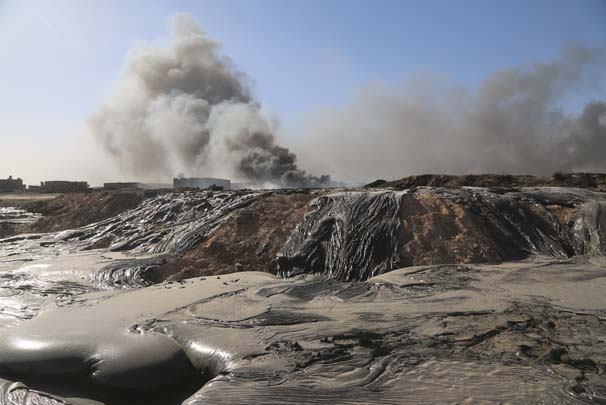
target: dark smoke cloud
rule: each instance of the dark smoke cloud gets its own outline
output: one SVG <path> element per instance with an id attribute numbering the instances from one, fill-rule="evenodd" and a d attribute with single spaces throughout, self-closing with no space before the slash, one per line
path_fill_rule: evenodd
<path id="1" fill-rule="evenodd" d="M 349 106 L 325 109 L 308 117 L 298 148 L 304 166 L 350 180 L 397 177 L 418 173 L 470 173 L 493 172 L 548 174 L 558 171 L 606 171 L 606 103 L 599 101 L 588 104 L 579 116 L 569 116 L 555 107 L 565 95 L 583 86 L 595 86 L 603 76 L 606 50 L 567 46 L 553 62 L 495 72 L 474 92 L 452 86 L 428 75 L 417 77 L 404 89 L 378 85 L 364 89 Z M 231 62 L 219 53 L 219 44 L 207 38 L 195 20 L 188 15 L 177 15 L 171 21 L 170 40 L 133 50 L 129 55 L 111 98 L 89 119 L 93 133 L 125 173 L 144 179 L 165 179 L 180 172 L 188 176 L 216 176 L 248 181 L 261 186 L 311 186 L 331 183 L 328 177 L 315 178 L 298 168 L 296 155 L 275 142 L 276 126 L 252 96 L 245 76 L 235 70 Z"/>
<path id="2" fill-rule="evenodd" d="M 392 88 L 378 84 L 364 89 L 350 105 L 339 108 L 326 108 L 306 118 L 305 143 L 297 146 L 303 166 L 329 172 L 334 176 L 347 180 L 397 177 L 421 173 L 474 173 L 499 172 L 547 175 L 557 171 L 606 171 L 606 103 L 598 101 L 587 104 L 580 116 L 569 116 L 555 107 L 562 98 L 585 86 L 596 86 L 603 80 L 606 50 L 568 46 L 563 48 L 560 57 L 552 62 L 496 72 L 485 81 L 475 93 L 455 87 L 429 75 L 421 75 L 404 88 Z"/>
<path id="3" fill-rule="evenodd" d="M 297 167 L 295 154 L 275 143 L 274 126 L 252 97 L 245 77 L 234 69 L 230 61 L 219 54 L 219 43 L 209 39 L 191 16 L 180 14 L 171 19 L 171 37 L 169 41 L 134 50 L 128 56 L 123 74 L 117 82 L 112 96 L 89 120 L 94 135 L 125 172 L 146 179 L 166 178 L 181 173 L 191 176 L 216 176 L 249 181 L 258 185 L 297 186 L 313 186 L 330 180 L 326 177 L 316 178 L 308 175 Z"/>

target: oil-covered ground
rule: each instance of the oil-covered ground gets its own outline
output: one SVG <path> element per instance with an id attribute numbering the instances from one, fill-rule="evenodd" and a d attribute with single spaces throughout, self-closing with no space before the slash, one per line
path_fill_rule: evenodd
<path id="1" fill-rule="evenodd" d="M 456 186 L 347 190 L 296 190 L 168 193 L 139 200 L 137 206 L 88 225 L 44 234 L 26 233 L 0 240 L 0 404 L 212 404 L 359 403 L 380 404 L 425 403 L 606 403 L 606 194 L 588 188 L 536 187 L 460 187 Z"/>

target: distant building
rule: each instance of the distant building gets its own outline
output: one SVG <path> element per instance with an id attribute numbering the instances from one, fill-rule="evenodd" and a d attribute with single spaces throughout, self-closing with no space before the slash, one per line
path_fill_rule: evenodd
<path id="1" fill-rule="evenodd" d="M 217 188 L 221 188 L 224 190 L 231 190 L 231 181 L 226 179 L 206 178 L 173 178 L 173 188 L 177 189 L 182 188 L 195 188 L 200 189 Z"/>
<path id="2" fill-rule="evenodd" d="M 107 183 L 104 183 L 103 189 L 108 190 L 127 190 L 140 189 L 144 189 L 144 185 L 142 183 L 136 182 L 111 182 Z"/>
<path id="3" fill-rule="evenodd" d="M 11 175 L 6 179 L 0 179 L 0 192 L 6 192 L 23 191 L 25 190 L 25 186 L 21 178 L 13 179 Z"/>
<path id="4" fill-rule="evenodd" d="M 49 181 L 41 182 L 39 189 L 30 187 L 30 190 L 35 191 L 33 190 L 48 193 L 60 193 L 79 192 L 83 192 L 90 191 L 90 187 L 86 181 Z"/>

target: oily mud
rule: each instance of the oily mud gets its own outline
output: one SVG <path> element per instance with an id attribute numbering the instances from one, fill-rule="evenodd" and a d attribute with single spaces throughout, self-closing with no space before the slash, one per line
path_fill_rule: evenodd
<path id="1" fill-rule="evenodd" d="M 169 193 L 147 198 L 136 207 L 93 224 L 49 234 L 24 233 L 0 240 L 0 403 L 144 404 L 311 403 L 326 402 L 388 404 L 474 402 L 547 403 L 601 403 L 606 401 L 606 316 L 605 199 L 602 193 L 581 189 L 543 187 L 512 190 L 465 187 L 398 190 L 297 190 Z"/>
<path id="2" fill-rule="evenodd" d="M 364 280 L 399 267 L 429 264 L 495 262 L 519 260 L 538 254 L 564 258 L 587 254 L 604 254 L 606 250 L 606 195 L 582 189 L 552 188 L 529 188 L 511 191 L 497 191 L 484 188 L 463 187 L 454 189 L 446 188 L 423 188 L 401 191 L 391 190 L 333 193 L 314 200 L 311 211 L 293 232 L 278 255 L 279 274 L 286 276 L 304 273 L 322 273 L 343 281 Z"/>
<path id="3" fill-rule="evenodd" d="M 276 192 L 268 193 L 257 199 L 249 206 L 236 211 L 203 242 L 191 250 L 155 270 L 151 275 L 155 281 L 167 280 L 176 280 L 196 276 L 231 273 L 235 271 L 262 271 L 272 273 L 277 273 L 277 254 L 292 231 L 310 209 L 309 202 L 323 193 L 319 192 L 301 190 L 293 192 Z"/>
<path id="4" fill-rule="evenodd" d="M 141 398 L 142 392 L 152 393 L 162 382 L 164 391 L 178 391 L 180 382 L 197 374 L 199 384 L 189 397 L 176 400 L 191 404 L 238 403 L 314 403 L 332 400 L 341 403 L 400 403 L 403 397 L 413 403 L 463 401 L 573 403 L 590 403 L 606 400 L 604 373 L 606 358 L 602 343 L 606 330 L 604 288 L 606 284 L 605 261 L 582 259 L 560 260 L 537 258 L 522 262 L 497 265 L 462 265 L 428 266 L 400 269 L 361 283 L 332 281 L 314 275 L 283 279 L 264 273 L 243 273 L 165 283 L 115 294 L 85 293 L 71 306 L 51 308 L 5 331 L 0 337 L 0 355 L 3 377 L 25 375 L 32 390 L 46 389 L 52 396 L 68 390 L 48 384 L 48 372 L 56 376 L 85 375 L 96 390 Z M 84 398 L 95 399 L 88 391 L 81 394 Z M 65 400 L 78 404 L 76 396 Z M 575 290 L 565 288 L 574 282 Z"/>
<path id="5" fill-rule="evenodd" d="M 27 210 L 15 207 L 4 207 L 0 206 L 0 238 L 3 238 L 14 235 L 19 230 L 39 220 L 40 214 L 27 211 Z"/>
<path id="6" fill-rule="evenodd" d="M 52 194 L 41 194 L 29 193 L 0 195 L 0 237 L 4 238 L 25 233 L 55 232 L 83 226 L 115 216 L 127 210 L 137 207 L 147 196 L 144 191 L 115 192 L 98 191 L 83 193 L 69 193 L 60 195 Z M 3 221 L 3 211 L 15 211 L 19 213 L 22 220 L 18 221 L 13 220 Z"/>
<path id="7" fill-rule="evenodd" d="M 386 190 L 315 191 L 311 190 L 207 192 L 169 193 L 146 199 L 137 207 L 110 218 L 78 228 L 45 235 L 17 236 L 3 240 L 2 244 L 17 260 L 18 253 L 50 255 L 67 249 L 82 251 L 99 249 L 126 254 L 125 260 L 116 260 L 94 276 L 97 287 L 138 287 L 163 281 L 243 271 L 265 271 L 287 277 L 305 273 L 320 274 L 342 281 L 359 281 L 402 267 L 428 264 L 499 262 L 524 259 L 538 254 L 561 258 L 592 254 L 603 254 L 606 250 L 605 194 L 582 189 L 558 188 L 528 188 L 517 190 L 497 191 L 485 188 L 462 187 L 458 188 L 422 188 L 400 191 Z"/>
<path id="8" fill-rule="evenodd" d="M 27 210 L 21 209 L 14 207 L 0 207 L 0 223 L 17 224 L 25 224 L 32 223 L 37 221 L 40 215 L 35 213 L 29 212 Z"/>
<path id="9" fill-rule="evenodd" d="M 397 242 L 401 227 L 400 216 L 402 193 L 383 191 L 378 192 L 352 192 L 334 193 L 314 200 L 313 209 L 292 234 L 279 253 L 279 274 L 286 277 L 303 273 L 324 273 L 333 278 L 346 281 L 365 279 L 390 270 L 397 265 Z"/>

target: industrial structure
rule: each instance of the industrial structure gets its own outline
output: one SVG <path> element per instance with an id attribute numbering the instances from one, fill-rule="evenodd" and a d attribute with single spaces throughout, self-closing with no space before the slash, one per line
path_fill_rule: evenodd
<path id="1" fill-rule="evenodd" d="M 21 178 L 12 179 L 14 177 L 10 176 L 6 179 L 0 179 L 0 192 L 8 192 L 23 191 L 25 190 L 25 186 Z"/>
<path id="2" fill-rule="evenodd" d="M 227 179 L 207 178 L 173 178 L 173 188 L 176 189 L 183 188 L 206 189 L 216 188 L 224 190 L 231 190 L 231 181 Z"/>
<path id="3" fill-rule="evenodd" d="M 222 190 L 232 190 L 232 185 L 231 181 L 227 179 L 209 178 L 174 178 L 172 185 L 168 183 L 117 182 L 108 182 L 104 183 L 102 189 L 108 191 L 167 190 L 171 188 L 176 189 L 199 189 Z M 13 192 L 26 191 L 40 193 L 56 193 L 87 192 L 93 190 L 86 181 L 65 181 L 59 180 L 43 181 L 38 185 L 32 185 L 26 186 L 21 178 L 15 178 L 9 176 L 5 179 L 0 179 L 0 192 Z M 234 183 L 233 185 L 243 187 L 245 183 Z M 102 188 L 95 188 L 96 191 Z"/>
<path id="4" fill-rule="evenodd" d="M 58 193 L 81 192 L 85 192 L 91 190 L 87 182 L 85 181 L 62 181 L 55 180 L 51 181 L 40 182 L 40 186 L 34 186 L 30 185 L 28 190 L 32 191 L 48 193 Z"/>

